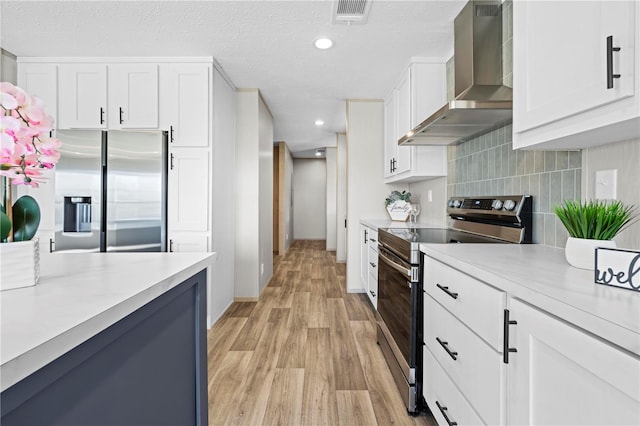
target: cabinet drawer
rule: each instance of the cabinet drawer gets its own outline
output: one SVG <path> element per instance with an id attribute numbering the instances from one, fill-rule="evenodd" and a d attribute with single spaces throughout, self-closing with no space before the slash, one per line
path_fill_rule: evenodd
<path id="1" fill-rule="evenodd" d="M 423 395 L 427 403 L 439 425 L 455 424 L 462 425 L 479 425 L 484 424 L 449 378 L 429 351 L 425 350 L 423 356 L 425 372 L 423 390 Z"/>
<path id="2" fill-rule="evenodd" d="M 368 237 L 368 241 L 369 247 L 375 251 L 377 254 L 378 248 L 378 231 L 371 228 L 370 227 Z"/>
<path id="3" fill-rule="evenodd" d="M 424 273 L 424 290 L 454 315 L 488 342 L 498 351 L 502 351 L 502 344 L 503 340 L 502 331 L 503 311 L 505 307 L 506 295 L 505 293 L 448 266 L 432 258 L 426 257 Z"/>
<path id="4" fill-rule="evenodd" d="M 424 295 L 424 308 L 425 316 L 424 333 L 425 345 L 445 371 L 482 418 L 489 424 L 502 424 L 504 417 L 503 397 L 505 385 L 504 381 L 505 373 L 500 354 L 492 348 L 452 315 L 430 296 Z M 425 380 L 429 378 L 429 371 L 425 369 Z"/>
<path id="5" fill-rule="evenodd" d="M 378 272 L 378 254 L 376 250 L 375 250 L 370 246 L 369 245 L 368 252 L 368 268 L 370 276 L 374 278 L 377 282 Z"/>

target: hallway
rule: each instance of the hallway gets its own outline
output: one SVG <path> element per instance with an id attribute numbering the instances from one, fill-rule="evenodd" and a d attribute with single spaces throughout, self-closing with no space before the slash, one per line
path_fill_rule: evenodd
<path id="1" fill-rule="evenodd" d="M 209 425 L 252 425 L 436 425 L 432 417 L 409 417 L 375 338 L 374 312 L 364 294 L 349 294 L 345 292 L 345 264 L 335 263 L 335 254 L 325 251 L 324 241 L 302 241 L 294 241 L 285 257 L 275 257 L 273 278 L 263 292 L 259 302 L 235 302 L 208 334 Z"/>

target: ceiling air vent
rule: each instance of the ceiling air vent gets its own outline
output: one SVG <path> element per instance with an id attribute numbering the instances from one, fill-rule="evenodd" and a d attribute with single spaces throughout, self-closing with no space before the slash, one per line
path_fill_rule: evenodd
<path id="1" fill-rule="evenodd" d="M 334 0 L 333 4 L 332 23 L 361 24 L 366 23 L 370 9 L 372 0 Z"/>

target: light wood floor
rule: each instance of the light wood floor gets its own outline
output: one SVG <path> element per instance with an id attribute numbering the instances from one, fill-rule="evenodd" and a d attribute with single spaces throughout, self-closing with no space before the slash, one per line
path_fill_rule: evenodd
<path id="1" fill-rule="evenodd" d="M 373 311 L 364 294 L 346 294 L 345 289 L 345 264 L 336 264 L 335 255 L 325 251 L 324 241 L 295 241 L 285 257 L 275 257 L 273 278 L 257 302 L 235 302 L 208 334 L 209 425 L 436 425 L 431 416 L 412 417 L 408 415 L 376 340 Z"/>

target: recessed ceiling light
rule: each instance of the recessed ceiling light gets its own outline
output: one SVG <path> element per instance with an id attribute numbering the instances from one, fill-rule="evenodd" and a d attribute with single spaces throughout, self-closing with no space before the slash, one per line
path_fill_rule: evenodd
<path id="1" fill-rule="evenodd" d="M 313 123 L 317 126 L 321 126 L 324 125 L 324 121 L 322 120 L 317 120 Z"/>
<path id="2" fill-rule="evenodd" d="M 315 40 L 314 44 L 316 48 L 324 50 L 327 49 L 331 48 L 333 46 L 333 42 L 331 39 L 324 37 Z"/>

